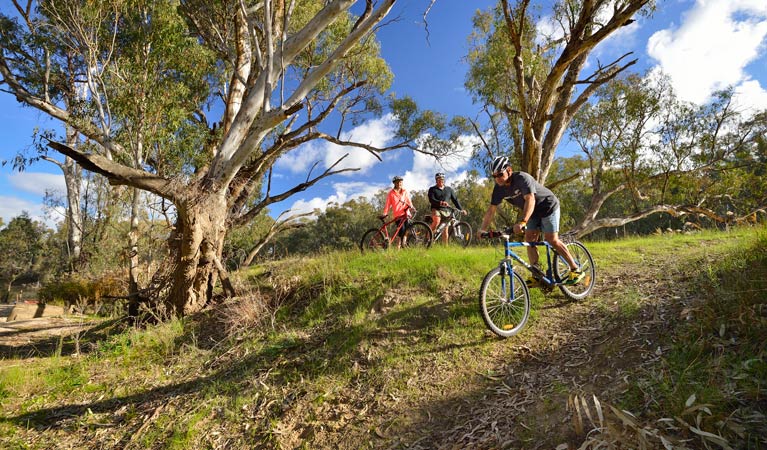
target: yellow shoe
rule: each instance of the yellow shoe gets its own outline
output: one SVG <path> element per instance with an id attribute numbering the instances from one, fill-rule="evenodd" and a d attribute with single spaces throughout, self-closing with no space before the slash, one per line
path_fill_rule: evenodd
<path id="1" fill-rule="evenodd" d="M 530 288 L 537 288 L 541 286 L 541 285 L 540 281 L 531 276 L 527 278 L 526 283 L 527 287 Z"/>
<path id="2" fill-rule="evenodd" d="M 571 270 L 568 275 L 567 279 L 565 280 L 564 284 L 569 285 L 576 285 L 582 281 L 586 274 L 580 269 L 576 270 Z"/>

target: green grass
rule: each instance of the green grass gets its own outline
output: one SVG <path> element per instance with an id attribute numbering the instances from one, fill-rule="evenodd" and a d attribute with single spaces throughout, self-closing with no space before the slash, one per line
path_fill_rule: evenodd
<path id="1" fill-rule="evenodd" d="M 143 330 L 129 329 L 101 340 L 92 352 L 82 356 L 8 360 L 0 363 L 0 446 L 23 447 L 26 440 L 45 437 L 45 414 L 57 405 L 92 405 L 92 413 L 75 407 L 78 421 L 59 426 L 77 430 L 82 442 L 107 419 L 140 425 L 163 404 L 152 423 L 135 436 L 128 434 L 139 425 L 113 428 L 116 438 L 155 448 L 213 448 L 227 440 L 232 448 L 247 448 L 253 441 L 280 447 L 290 427 L 309 423 L 304 442 L 291 441 L 292 447 L 308 446 L 331 423 L 342 423 L 359 433 L 375 435 L 375 427 L 405 427 L 413 418 L 384 417 L 395 406 L 418 412 L 424 403 L 482 401 L 476 380 L 502 378 L 499 358 L 516 357 L 512 349 L 540 345 L 534 339 L 548 339 L 556 330 L 539 329 L 539 320 L 566 301 L 558 291 L 546 296 L 534 288 L 532 320 L 518 337 L 504 341 L 489 336 L 478 313 L 477 294 L 482 277 L 503 257 L 498 247 L 475 247 L 459 250 L 437 247 L 427 250 L 407 250 L 365 255 L 353 251 L 279 261 L 239 273 L 242 282 L 279 300 L 274 322 L 257 328 L 241 328 L 210 343 L 211 336 L 225 327 L 216 317 L 176 320 Z M 752 434 L 760 430 L 732 411 L 758 411 L 765 394 L 765 310 L 767 237 L 750 229 L 737 229 L 730 232 L 707 232 L 694 235 L 665 235 L 606 242 L 585 242 L 597 262 L 597 279 L 615 282 L 584 302 L 595 312 L 618 322 L 639 320 L 653 298 L 646 285 L 636 285 L 631 270 L 655 270 L 654 280 L 680 298 L 696 298 L 691 319 L 674 328 L 672 334 L 658 337 L 665 351 L 657 367 L 632 374 L 637 387 L 630 386 L 618 401 L 622 408 L 652 419 L 685 414 L 685 403 L 695 394 L 695 404 L 710 404 L 711 414 L 701 419 L 707 431 L 737 419 Z M 559 380 L 549 387 L 554 395 L 566 396 L 569 385 Z M 561 406 L 552 399 L 538 411 L 551 411 Z M 265 272 L 271 272 L 271 285 L 262 280 Z M 519 430 L 531 440 L 536 431 Z M 345 417 L 363 417 L 359 423 Z M 657 266 L 670 259 L 672 266 Z"/>
<path id="2" fill-rule="evenodd" d="M 767 344 L 767 280 L 764 276 L 767 271 L 767 233 L 763 232 L 739 245 L 729 245 L 720 249 L 724 253 L 698 261 L 699 270 L 690 286 L 691 294 L 705 297 L 672 344 L 671 350 L 664 360 L 667 370 L 655 372 L 647 381 L 648 390 L 658 402 L 657 413 L 683 415 L 690 405 L 685 404 L 694 394 L 695 404 L 707 404 L 711 413 L 702 415 L 701 422 L 711 427 L 725 430 L 738 428 L 745 437 L 746 446 L 757 449 L 767 429 L 764 420 L 756 420 L 749 415 L 764 401 L 767 390 L 765 367 Z"/>

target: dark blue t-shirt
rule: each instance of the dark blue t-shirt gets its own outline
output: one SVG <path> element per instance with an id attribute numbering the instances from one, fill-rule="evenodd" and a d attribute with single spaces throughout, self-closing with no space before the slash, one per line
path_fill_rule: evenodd
<path id="1" fill-rule="evenodd" d="M 532 217 L 542 218 L 551 215 L 559 206 L 559 202 L 556 196 L 550 190 L 539 183 L 530 175 L 524 172 L 513 172 L 511 176 L 511 184 L 507 186 L 495 184 L 492 194 L 491 201 L 491 205 L 497 206 L 504 200 L 521 209 L 524 207 L 524 196 L 533 192 L 535 199 L 535 206 Z"/>

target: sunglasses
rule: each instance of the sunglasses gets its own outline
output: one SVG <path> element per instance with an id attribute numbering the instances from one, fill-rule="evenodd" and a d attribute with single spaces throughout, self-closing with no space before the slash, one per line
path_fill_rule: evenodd
<path id="1" fill-rule="evenodd" d="M 494 178 L 499 178 L 503 176 L 505 172 L 498 172 L 500 173 L 496 173 L 491 176 Z"/>

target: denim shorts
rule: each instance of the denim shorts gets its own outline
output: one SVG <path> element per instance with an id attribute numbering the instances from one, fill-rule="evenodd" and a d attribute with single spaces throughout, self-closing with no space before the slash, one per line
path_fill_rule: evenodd
<path id="1" fill-rule="evenodd" d="M 527 228 L 531 230 L 538 230 L 547 233 L 558 233 L 560 217 L 560 209 L 558 206 L 551 214 L 543 218 L 535 217 L 531 217 L 527 224 Z"/>

